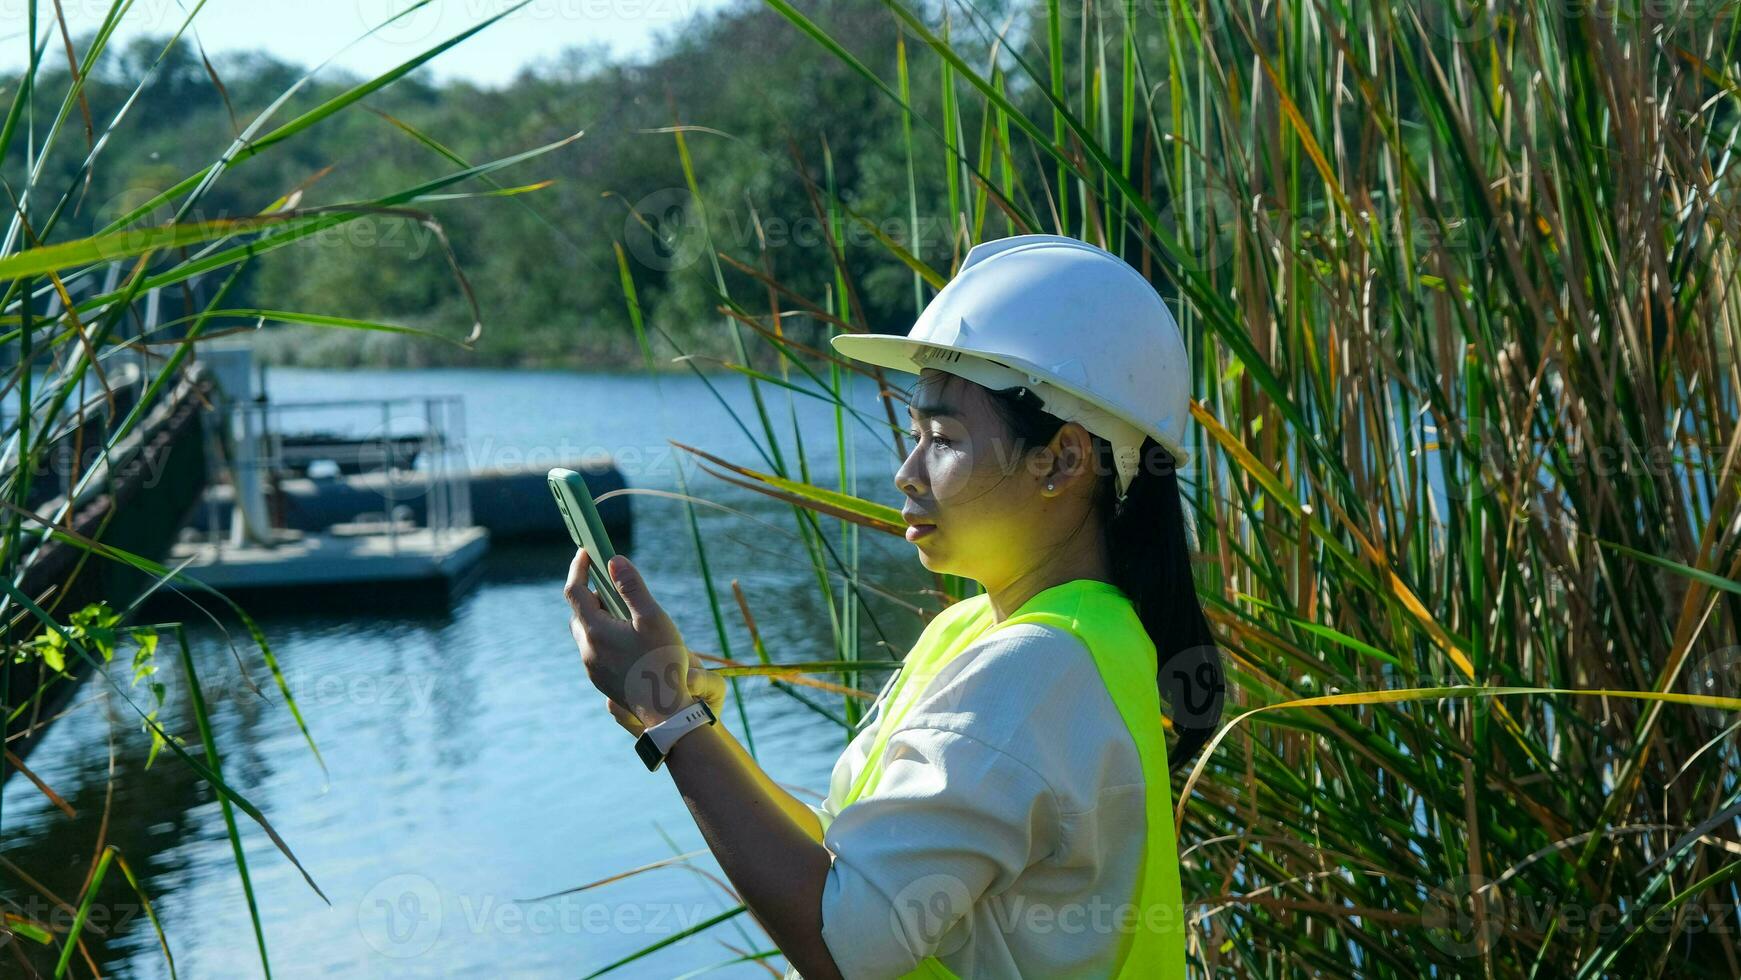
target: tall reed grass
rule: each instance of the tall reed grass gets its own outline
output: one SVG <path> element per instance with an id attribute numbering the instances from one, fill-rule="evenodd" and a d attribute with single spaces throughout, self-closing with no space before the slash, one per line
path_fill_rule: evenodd
<path id="1" fill-rule="evenodd" d="M 784 288 L 766 255 L 730 256 L 710 243 L 703 267 L 756 399 L 763 460 L 753 467 L 714 459 L 713 473 L 790 501 L 820 588 L 835 607 L 839 656 L 858 659 L 854 591 L 859 529 L 900 533 L 887 494 L 809 470 L 762 396 L 783 389 L 834 411 L 844 460 L 851 425 L 887 426 L 893 460 L 906 454 L 895 409 L 903 393 L 878 374 L 887 411 L 859 416 L 841 396 L 849 372 L 823 340 L 830 332 L 902 329 L 863 321 L 849 269 L 871 259 L 911 269 L 915 315 L 975 241 L 1028 231 L 1071 234 L 1120 253 L 1166 293 L 1188 334 L 1196 392 L 1189 490 L 1202 557 L 1198 584 L 1231 666 L 1227 723 L 1176 792 L 1194 975 L 1411 977 L 1737 975 L 1741 636 L 1741 441 L 1736 150 L 1741 101 L 1733 4 L 1671 3 L 1153 0 L 1028 6 L 1009 24 L 958 4 L 945 15 L 883 0 L 903 29 L 895 79 L 881 77 L 789 0 L 767 3 L 903 108 L 908 161 L 942 149 L 947 201 L 909 200 L 906 242 L 823 187 L 813 189 L 836 279 L 820 297 Z M 955 238 L 921 255 L 918 215 L 945 206 Z M 941 91 L 913 91 L 908 74 L 919 58 L 938 66 Z M 619 249 L 630 316 L 644 340 L 630 264 Z M 685 126 L 671 133 L 699 201 Z M 850 255 L 847 228 L 875 235 L 876 247 Z M 751 368 L 752 343 L 779 368 Z"/>

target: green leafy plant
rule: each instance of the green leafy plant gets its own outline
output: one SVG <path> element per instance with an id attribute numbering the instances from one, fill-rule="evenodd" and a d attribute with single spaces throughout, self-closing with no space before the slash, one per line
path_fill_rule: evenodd
<path id="1" fill-rule="evenodd" d="M 98 654 L 105 665 L 112 661 L 118 645 L 125 640 L 136 644 L 132 657 L 132 684 L 136 687 L 145 682 L 155 705 L 145 714 L 142 729 L 153 739 L 145 767 L 150 767 L 163 743 L 162 731 L 154 723 L 165 699 L 166 689 L 162 683 L 152 680 L 158 669 L 155 657 L 159 635 L 153 626 L 121 626 L 122 613 L 109 607 L 107 601 L 100 600 L 68 615 L 65 632 L 42 632 L 20 646 L 14 658 L 16 663 L 24 663 L 33 657 L 40 659 L 50 670 L 70 679 L 66 664 L 74 642 Z"/>

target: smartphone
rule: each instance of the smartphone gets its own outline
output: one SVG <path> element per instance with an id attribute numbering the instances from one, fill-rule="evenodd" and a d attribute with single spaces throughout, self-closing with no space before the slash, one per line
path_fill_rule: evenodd
<path id="1" fill-rule="evenodd" d="M 615 554 L 584 478 L 578 472 L 558 466 L 549 470 L 547 478 L 558 508 L 575 544 L 585 549 L 589 558 L 588 577 L 606 606 L 624 621 L 631 618 L 628 608 L 611 581 L 606 565 Z"/>

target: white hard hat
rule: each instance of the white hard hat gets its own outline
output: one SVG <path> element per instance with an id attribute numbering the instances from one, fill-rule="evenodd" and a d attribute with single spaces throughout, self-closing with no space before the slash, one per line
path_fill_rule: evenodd
<path id="1" fill-rule="evenodd" d="M 1123 259 L 1089 243 L 1059 235 L 1026 234 L 980 243 L 970 248 L 958 273 L 930 300 L 908 334 L 839 334 L 830 339 L 836 352 L 863 362 L 914 374 L 929 366 L 994 389 L 1023 384 L 1034 392 L 1051 415 L 1077 423 L 1114 446 L 1120 500 L 1136 473 L 1144 435 L 1152 437 L 1182 466 L 1190 459 L 1182 441 L 1189 410 L 1189 365 L 1181 331 L 1164 301 L 1149 282 Z"/>

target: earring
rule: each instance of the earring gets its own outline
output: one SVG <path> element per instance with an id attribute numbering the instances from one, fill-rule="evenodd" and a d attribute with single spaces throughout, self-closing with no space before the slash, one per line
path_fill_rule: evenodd
<path id="1" fill-rule="evenodd" d="M 1054 485 L 1051 481 L 1046 484 L 1046 490 L 1054 490 Z"/>

